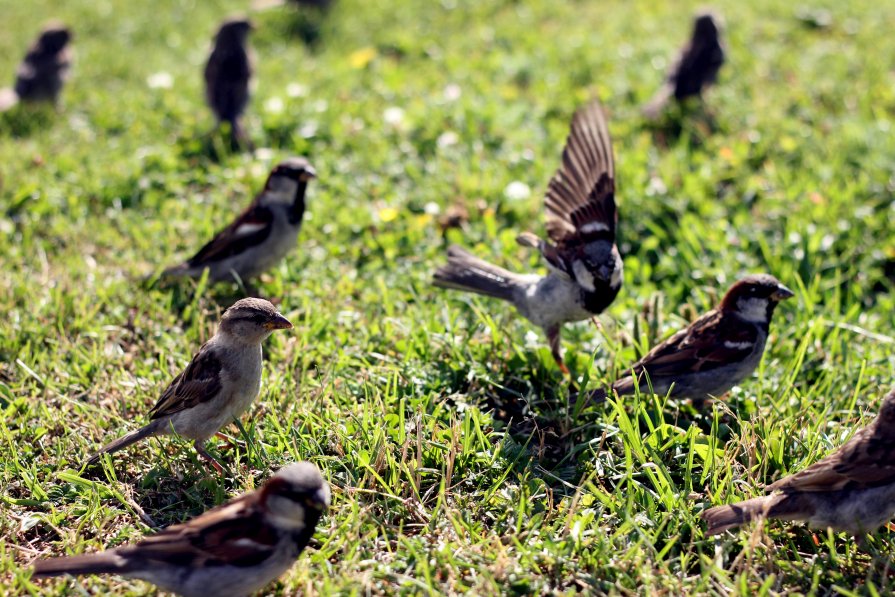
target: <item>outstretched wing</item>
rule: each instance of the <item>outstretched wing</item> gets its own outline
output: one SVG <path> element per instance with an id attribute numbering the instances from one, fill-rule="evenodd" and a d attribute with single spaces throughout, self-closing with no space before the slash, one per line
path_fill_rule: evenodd
<path id="1" fill-rule="evenodd" d="M 600 103 L 595 100 L 579 109 L 574 116 L 563 153 L 562 164 L 551 180 L 546 194 L 547 228 L 549 237 L 561 247 L 584 244 L 598 238 L 614 237 L 617 217 L 614 196 L 615 191 L 613 155 L 608 128 Z"/>

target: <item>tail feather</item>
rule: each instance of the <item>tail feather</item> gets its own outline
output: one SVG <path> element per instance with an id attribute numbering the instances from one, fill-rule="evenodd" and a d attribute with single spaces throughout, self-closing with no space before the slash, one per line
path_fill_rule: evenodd
<path id="1" fill-rule="evenodd" d="M 467 291 L 497 298 L 508 301 L 513 301 L 515 291 L 520 282 L 518 275 L 476 257 L 458 246 L 451 246 L 448 250 L 448 263 L 435 271 L 433 283 L 439 287 Z"/>
<path id="2" fill-rule="evenodd" d="M 79 555 L 46 559 L 34 562 L 34 568 L 33 576 L 37 578 L 58 576 L 68 574 L 74 575 L 116 573 L 127 572 L 129 567 L 126 559 L 114 551 L 99 552 L 101 553 Z"/>
<path id="3" fill-rule="evenodd" d="M 161 431 L 160 423 L 161 418 L 139 429 L 129 433 L 111 442 L 103 447 L 86 461 L 84 465 L 86 467 L 92 466 L 98 463 L 103 454 L 112 454 L 146 438 L 156 435 Z"/>
<path id="4" fill-rule="evenodd" d="M 714 507 L 703 512 L 701 516 L 707 523 L 706 535 L 714 535 L 739 526 L 756 519 L 770 517 L 782 514 L 779 510 L 779 505 L 788 497 L 779 493 L 747 500 L 733 504 Z"/>

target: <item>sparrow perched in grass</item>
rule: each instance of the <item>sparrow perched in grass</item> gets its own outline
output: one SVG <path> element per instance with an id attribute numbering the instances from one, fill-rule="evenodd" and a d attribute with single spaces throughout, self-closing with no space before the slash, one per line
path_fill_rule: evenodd
<path id="1" fill-rule="evenodd" d="M 715 507 L 703 512 L 702 517 L 708 523 L 707 535 L 714 535 L 758 518 L 775 518 L 783 520 L 804 521 L 814 528 L 830 528 L 851 533 L 857 537 L 877 529 L 895 516 L 895 389 L 886 395 L 878 416 L 870 425 L 860 430 L 845 444 L 832 454 L 803 470 L 765 487 L 766 496 L 755 498 L 734 504 Z"/>
<path id="2" fill-rule="evenodd" d="M 46 26 L 37 39 L 30 47 L 23 61 L 17 69 L 15 85 L 12 90 L 4 90 L 0 95 L 4 98 L 0 101 L 3 109 L 7 109 L 19 101 L 28 102 L 47 101 L 55 103 L 68 75 L 71 61 L 71 53 L 68 45 L 71 39 L 70 30 L 57 22 Z"/>
<path id="3" fill-rule="evenodd" d="M 655 347 L 631 367 L 632 373 L 613 383 L 612 390 L 619 395 L 633 394 L 638 386 L 641 391 L 648 391 L 651 385 L 653 393 L 679 398 L 689 398 L 698 404 L 711 397 L 719 397 L 753 373 L 762 358 L 769 331 L 769 325 L 774 311 L 779 302 L 795 295 L 771 275 L 749 275 L 735 283 L 727 292 L 718 308 L 709 312 Z M 591 395 L 596 401 L 606 397 L 604 390 L 597 390 Z"/>
<path id="4" fill-rule="evenodd" d="M 701 96 L 703 89 L 716 81 L 718 72 L 725 60 L 725 51 L 720 38 L 720 26 L 715 17 L 709 12 L 696 16 L 692 37 L 670 68 L 663 86 L 644 108 L 644 114 L 651 119 L 657 117 L 672 98 L 677 101 L 696 96 Z"/>
<path id="5" fill-rule="evenodd" d="M 195 450 L 220 472 L 224 468 L 205 450 L 204 443 L 227 424 L 239 418 L 248 408 L 260 392 L 262 367 L 262 342 L 276 330 L 292 328 L 292 324 L 268 301 L 256 298 L 247 298 L 238 301 L 224 312 L 218 330 L 213 337 L 204 344 L 182 373 L 175 377 L 149 414 L 151 423 L 122 437 L 105 446 L 87 461 L 86 466 L 95 464 L 103 454 L 111 454 L 148 437 L 173 433 L 194 440 Z"/>
<path id="6" fill-rule="evenodd" d="M 309 181 L 317 176 L 314 169 L 304 158 L 294 157 L 281 162 L 272 170 L 262 191 L 236 220 L 218 234 L 187 261 L 164 271 L 162 276 L 181 276 L 200 277 L 205 269 L 209 270 L 209 279 L 212 283 L 230 280 L 245 281 L 256 277 L 282 260 L 295 246 L 305 208 L 305 194 Z"/>
<path id="7" fill-rule="evenodd" d="M 240 119 L 248 103 L 250 95 L 250 81 L 252 74 L 252 62 L 247 42 L 248 35 L 252 28 L 250 21 L 240 18 L 223 21 L 215 37 L 214 46 L 204 70 L 206 89 L 206 100 L 219 122 L 226 122 L 230 125 L 231 145 L 235 149 L 248 144 L 248 139 L 241 126 Z"/>
<path id="8" fill-rule="evenodd" d="M 475 257 L 461 247 L 451 246 L 448 251 L 448 263 L 434 273 L 435 286 L 472 292 L 512 302 L 521 314 L 545 331 L 554 358 L 562 370 L 568 373 L 562 358 L 560 333 L 562 324 L 590 319 L 612 304 L 622 285 L 623 263 L 615 242 L 617 218 L 615 199 L 614 165 L 608 128 L 599 103 L 594 101 L 578 110 L 573 119 L 564 150 L 562 164 L 550 182 L 546 193 L 547 229 L 548 241 L 525 232 L 516 239 L 521 245 L 538 248 L 549 270 L 546 276 L 517 274 Z"/>
<path id="9" fill-rule="evenodd" d="M 46 559 L 34 563 L 34 577 L 40 578 L 64 575 L 113 574 L 145 580 L 163 589 L 187 597 L 217 595 L 239 597 L 253 594 L 287 571 L 309 542 L 322 515 L 330 505 L 330 489 L 315 466 L 307 461 L 284 466 L 258 490 L 247 493 L 182 524 L 169 527 L 136 543 L 97 553 Z"/>

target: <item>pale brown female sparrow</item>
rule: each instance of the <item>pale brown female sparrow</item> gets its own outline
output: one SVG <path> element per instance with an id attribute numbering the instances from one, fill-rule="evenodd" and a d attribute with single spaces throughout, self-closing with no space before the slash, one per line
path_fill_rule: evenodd
<path id="1" fill-rule="evenodd" d="M 185 523 L 169 527 L 136 543 L 102 552 L 41 560 L 34 563 L 34 578 L 40 578 L 64 575 L 113 574 L 145 580 L 163 589 L 187 597 L 225 596 L 242 597 L 258 591 L 287 571 L 310 541 L 319 520 L 330 504 L 330 489 L 313 463 L 301 462 L 283 467 L 258 490 L 244 494 Z"/>
<path id="2" fill-rule="evenodd" d="M 205 449 L 204 444 L 223 427 L 237 419 L 247 410 L 259 393 L 261 385 L 262 363 L 262 342 L 276 330 L 292 328 L 292 324 L 268 301 L 256 298 L 247 298 L 237 302 L 224 312 L 217 333 L 204 344 L 182 373 L 175 377 L 151 411 L 149 424 L 118 439 L 105 446 L 87 460 L 86 466 L 95 464 L 103 454 L 111 454 L 148 437 L 173 433 L 194 440 L 195 450 L 219 471 L 224 469 Z"/>

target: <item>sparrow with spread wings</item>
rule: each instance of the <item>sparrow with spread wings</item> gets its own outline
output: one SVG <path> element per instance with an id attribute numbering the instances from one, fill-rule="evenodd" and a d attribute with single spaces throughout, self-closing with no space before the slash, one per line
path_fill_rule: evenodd
<path id="1" fill-rule="evenodd" d="M 116 452 L 148 437 L 173 433 L 193 440 L 196 451 L 220 472 L 224 469 L 205 449 L 204 444 L 223 427 L 237 419 L 247 410 L 260 392 L 262 369 L 262 342 L 276 330 L 292 328 L 292 324 L 268 301 L 256 298 L 248 298 L 238 301 L 224 312 L 216 334 L 203 345 L 184 370 L 170 384 L 150 412 L 150 423 L 108 444 L 87 460 L 85 467 L 97 463 L 102 455 Z"/>
<path id="2" fill-rule="evenodd" d="M 163 589 L 187 597 L 222 595 L 241 597 L 253 594 L 287 571 L 309 542 L 322 515 L 330 505 L 330 489 L 315 466 L 307 461 L 284 466 L 258 490 L 247 493 L 182 524 L 169 527 L 136 543 L 97 553 L 47 559 L 34 562 L 34 578 L 41 578 L 65 575 L 114 574 L 148 581 Z"/>
<path id="3" fill-rule="evenodd" d="M 615 242 L 617 221 L 613 154 L 607 125 L 600 104 L 595 100 L 578 110 L 573 119 L 564 150 L 561 166 L 549 183 L 545 199 L 548 241 L 525 232 L 516 239 L 521 245 L 538 248 L 548 268 L 547 275 L 517 274 L 475 257 L 461 247 L 451 246 L 448 251 L 448 263 L 434 273 L 435 286 L 472 292 L 511 302 L 522 315 L 545 331 L 554 358 L 563 372 L 569 373 L 562 359 L 560 332 L 564 323 L 586 320 L 598 315 L 612 303 L 621 288 L 623 276 L 623 263 Z"/>
<path id="4" fill-rule="evenodd" d="M 725 295 L 718 308 L 709 312 L 652 349 L 629 369 L 631 373 L 612 384 L 612 391 L 618 395 L 628 395 L 651 388 L 654 393 L 677 398 L 689 398 L 698 404 L 712 397 L 719 397 L 752 374 L 761 360 L 767 340 L 771 318 L 779 302 L 795 295 L 771 275 L 749 275 L 732 285 Z M 590 396 L 597 401 L 606 397 L 605 390 L 597 390 Z"/>
<path id="5" fill-rule="evenodd" d="M 243 213 L 184 263 L 167 269 L 162 273 L 162 277 L 175 277 L 179 276 L 200 277 L 205 269 L 209 269 L 209 281 L 213 283 L 229 280 L 244 282 L 256 277 L 277 264 L 295 247 L 305 209 L 305 195 L 309 181 L 317 176 L 315 170 L 304 158 L 294 157 L 281 162 L 271 171 L 264 188 Z"/>
<path id="6" fill-rule="evenodd" d="M 704 13 L 697 16 L 694 23 L 692 36 L 670 68 L 663 85 L 643 110 L 647 118 L 656 118 L 672 99 L 679 102 L 690 97 L 700 97 L 704 89 L 715 82 L 719 71 L 725 60 L 725 52 L 721 37 L 719 21 L 712 13 Z"/>
<path id="7" fill-rule="evenodd" d="M 846 443 L 832 454 L 803 470 L 766 486 L 765 491 L 768 495 L 729 505 L 719 506 L 707 510 L 701 515 L 708 525 L 707 534 L 714 535 L 756 519 L 765 518 L 807 522 L 809 526 L 820 529 L 827 528 L 848 532 L 859 538 L 881 526 L 895 517 L 895 389 L 886 395 L 878 416 L 870 425 L 860 430 Z"/>

